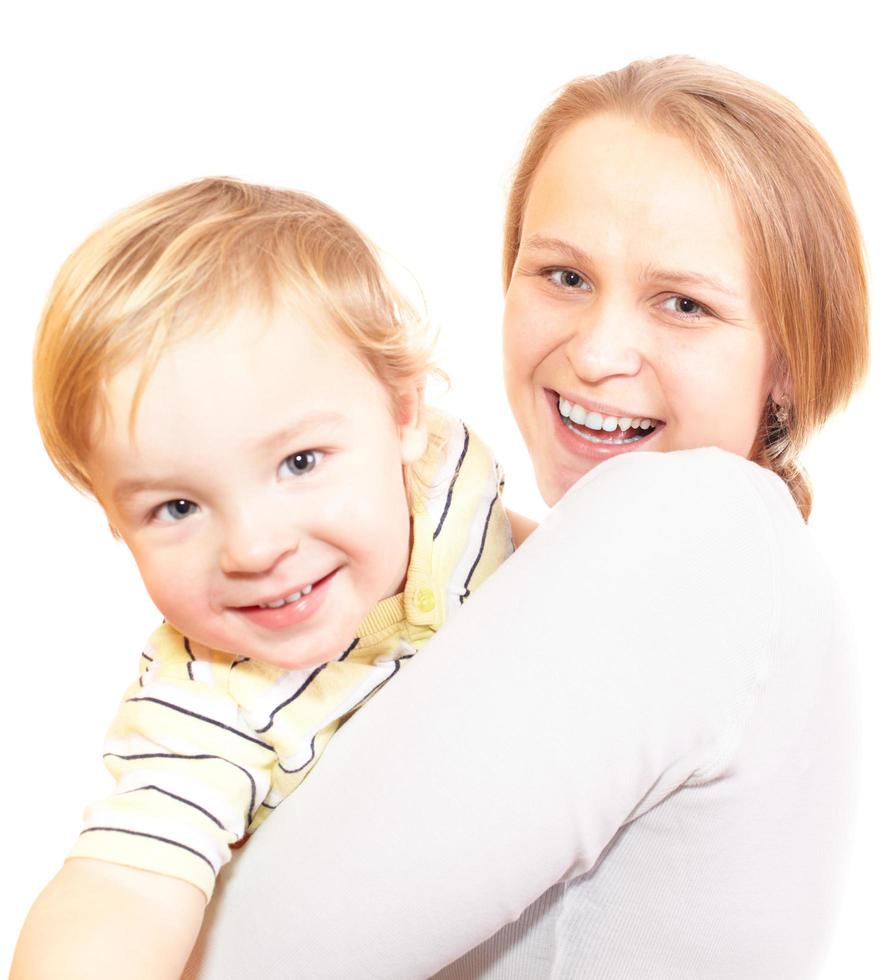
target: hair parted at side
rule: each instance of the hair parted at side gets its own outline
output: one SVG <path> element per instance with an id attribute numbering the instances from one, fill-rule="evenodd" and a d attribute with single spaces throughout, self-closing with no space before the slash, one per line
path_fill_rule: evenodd
<path id="1" fill-rule="evenodd" d="M 416 383 L 421 390 L 431 366 L 432 341 L 421 319 L 387 279 L 373 246 L 350 222 L 327 205 L 303 193 L 251 184 L 229 178 L 207 178 L 159 193 L 116 215 L 89 237 L 64 263 L 49 294 L 38 331 L 34 357 L 34 386 L 37 421 L 49 456 L 65 478 L 81 490 L 93 492 L 86 464 L 90 441 L 104 406 L 102 392 L 105 382 L 124 365 L 141 358 L 143 369 L 134 407 L 156 361 L 170 343 L 223 321 L 246 302 L 268 311 L 289 302 L 306 314 L 314 310 L 337 330 L 391 394 L 393 403 Z"/>
<path id="2" fill-rule="evenodd" d="M 834 410 L 843 406 L 862 380 L 869 362 L 868 297 L 864 256 L 859 228 L 846 185 L 830 149 L 796 106 L 775 91 L 727 69 L 680 55 L 656 60 L 635 62 L 618 71 L 576 79 L 564 87 L 535 123 L 514 175 L 505 220 L 503 261 L 504 289 L 509 283 L 520 244 L 523 216 L 534 177 L 553 142 L 573 123 L 602 112 L 620 113 L 683 139 L 729 189 L 740 221 L 757 297 L 779 372 L 790 394 L 787 414 L 770 401 L 751 456 L 784 478 L 805 519 L 810 515 L 813 494 L 797 459 L 806 442 Z"/>

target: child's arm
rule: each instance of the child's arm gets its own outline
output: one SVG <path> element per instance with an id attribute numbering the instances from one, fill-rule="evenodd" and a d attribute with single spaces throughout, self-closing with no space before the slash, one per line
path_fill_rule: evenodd
<path id="1" fill-rule="evenodd" d="M 516 550 L 524 541 L 538 526 L 536 522 L 522 515 L 507 509 L 507 515 L 512 532 L 513 544 Z"/>
<path id="2" fill-rule="evenodd" d="M 10 980 L 143 980 L 178 979 L 185 965 L 201 925 L 205 907 L 205 896 L 196 886 L 176 878 L 91 859 L 70 859 L 35 901 L 24 924 L 14 956 Z"/>

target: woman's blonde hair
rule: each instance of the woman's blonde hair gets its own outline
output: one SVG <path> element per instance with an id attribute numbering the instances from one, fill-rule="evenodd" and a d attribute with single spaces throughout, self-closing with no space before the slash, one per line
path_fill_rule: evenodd
<path id="1" fill-rule="evenodd" d="M 640 61 L 604 75 L 575 79 L 536 120 L 515 174 L 506 215 L 503 259 L 504 285 L 508 285 L 520 244 L 523 216 L 534 176 L 554 140 L 574 122 L 602 112 L 620 113 L 682 138 L 727 185 L 740 220 L 759 305 L 770 339 L 779 376 L 784 380 L 790 404 L 781 407 L 769 402 L 751 456 L 784 478 L 805 519 L 809 516 L 813 496 L 797 457 L 811 435 L 836 408 L 843 406 L 866 372 L 869 354 L 867 284 L 860 232 L 844 179 L 827 145 L 795 106 L 773 90 L 729 70 L 686 57 L 674 56 L 652 61 Z"/>
<path id="2" fill-rule="evenodd" d="M 302 193 L 250 184 L 229 178 L 207 178 L 160 193 L 115 216 L 87 239 L 64 263 L 48 297 L 37 336 L 34 365 L 36 415 L 46 449 L 61 474 L 82 491 L 93 492 L 85 460 L 104 406 L 102 394 L 106 381 L 125 365 L 143 358 L 143 369 L 131 416 L 156 361 L 170 343 L 227 318 L 246 301 L 268 309 L 291 302 L 301 312 L 315 312 L 338 330 L 389 392 L 394 403 L 416 384 L 421 390 L 430 366 L 431 341 L 415 312 L 387 280 L 373 247 L 352 224 L 324 203 Z"/>

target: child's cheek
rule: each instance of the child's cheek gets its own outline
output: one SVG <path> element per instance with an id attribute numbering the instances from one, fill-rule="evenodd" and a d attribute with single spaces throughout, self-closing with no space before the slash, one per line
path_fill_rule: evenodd
<path id="1" fill-rule="evenodd" d="M 325 538 L 338 549 L 354 558 L 383 563 L 394 560 L 397 564 L 402 550 L 408 551 L 410 536 L 410 515 L 400 467 L 392 470 L 387 479 L 355 485 L 350 493 L 328 494 L 323 503 L 320 521 Z"/>
<path id="2" fill-rule="evenodd" d="M 153 602 L 166 620 L 184 631 L 191 630 L 209 606 L 210 591 L 203 575 L 180 558 L 175 562 L 148 560 L 139 563 L 144 583 Z"/>

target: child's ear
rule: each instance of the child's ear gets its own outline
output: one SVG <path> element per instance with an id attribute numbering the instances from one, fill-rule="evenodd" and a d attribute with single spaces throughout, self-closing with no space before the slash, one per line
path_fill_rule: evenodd
<path id="1" fill-rule="evenodd" d="M 104 506 L 104 502 L 96 496 L 95 499 L 99 506 L 104 512 L 104 518 L 111 533 L 118 541 L 122 541 L 123 537 L 117 529 L 117 527 L 114 523 L 109 510 Z"/>
<path id="2" fill-rule="evenodd" d="M 397 420 L 403 465 L 408 465 L 417 462 L 425 453 L 428 443 L 428 434 L 423 406 L 423 392 L 420 387 L 414 386 L 403 392 L 397 397 Z"/>

